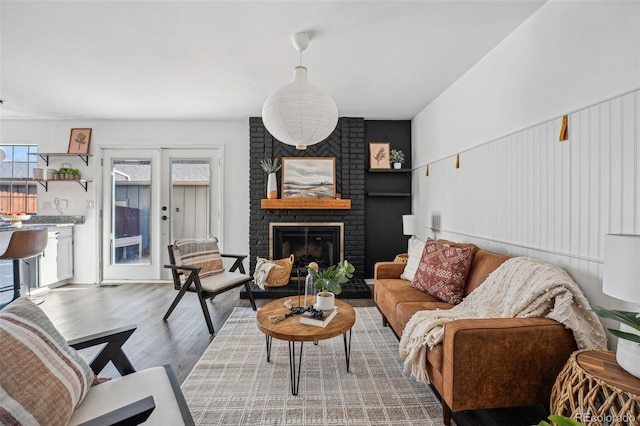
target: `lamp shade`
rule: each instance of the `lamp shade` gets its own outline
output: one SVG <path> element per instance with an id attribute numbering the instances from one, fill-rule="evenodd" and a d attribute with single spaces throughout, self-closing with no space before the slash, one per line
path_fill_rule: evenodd
<path id="1" fill-rule="evenodd" d="M 606 294 L 621 300 L 634 303 L 640 303 L 640 235 L 605 234 L 604 255 L 603 292 Z"/>
<path id="2" fill-rule="evenodd" d="M 305 149 L 308 145 L 312 145 L 324 140 L 335 130 L 338 119 L 338 109 L 336 104 L 330 96 L 317 87 L 309 83 L 307 79 L 307 68 L 303 66 L 297 66 L 294 70 L 294 76 L 293 81 L 277 90 L 268 97 L 263 105 L 262 112 L 263 123 L 270 134 L 278 140 L 286 144 L 295 146 L 299 149 Z"/>
<path id="3" fill-rule="evenodd" d="M 423 230 L 424 226 L 424 217 L 417 215 L 403 215 L 403 235 L 418 235 Z"/>

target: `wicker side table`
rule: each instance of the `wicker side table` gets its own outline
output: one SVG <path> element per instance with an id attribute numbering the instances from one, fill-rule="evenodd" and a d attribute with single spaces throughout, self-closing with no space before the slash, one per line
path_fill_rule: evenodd
<path id="1" fill-rule="evenodd" d="M 595 350 L 582 350 L 573 353 L 556 380 L 551 394 L 551 413 L 570 417 L 587 425 L 610 425 L 614 426 L 640 425 L 640 380 L 620 368 L 615 359 L 615 352 Z"/>

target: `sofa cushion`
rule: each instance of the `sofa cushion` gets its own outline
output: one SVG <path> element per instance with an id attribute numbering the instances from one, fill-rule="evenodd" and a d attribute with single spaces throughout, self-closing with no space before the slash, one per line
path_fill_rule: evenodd
<path id="1" fill-rule="evenodd" d="M 408 257 L 406 265 L 402 274 L 401 273 L 401 278 L 409 281 L 413 280 L 417 269 L 421 259 L 425 244 L 425 242 L 415 237 L 411 237 L 408 242 Z"/>
<path id="2" fill-rule="evenodd" d="M 200 277 L 216 274 L 224 271 L 224 266 L 221 254 L 219 250 L 217 237 L 204 240 L 175 240 L 174 245 L 175 250 L 179 255 L 179 259 L 175 259 L 177 263 L 187 266 L 201 266 L 202 268 L 199 273 Z"/>
<path id="3" fill-rule="evenodd" d="M 85 397 L 94 380 L 94 375 L 89 366 L 74 349 L 70 348 L 64 338 L 56 329 L 42 310 L 27 298 L 18 298 L 0 311 L 0 400 L 0 424 L 67 424 L 75 408 Z"/>
<path id="4" fill-rule="evenodd" d="M 460 303 L 464 294 L 464 290 L 469 269 L 473 258 L 474 251 L 471 247 L 461 248 L 448 246 L 429 239 L 425 245 L 421 260 L 411 285 L 415 288 L 426 292 L 447 303 L 456 304 Z"/>
<path id="5" fill-rule="evenodd" d="M 435 310 L 439 309 L 444 310 L 451 309 L 454 305 L 442 301 L 426 293 L 422 292 L 421 293 L 429 297 L 432 299 L 418 301 L 414 299 L 413 301 L 400 302 L 396 307 L 395 315 L 398 322 L 402 324 L 402 330 L 404 328 L 414 314 L 419 311 L 428 310 Z"/>
<path id="6" fill-rule="evenodd" d="M 156 425 L 183 425 L 184 421 L 172 387 L 170 379 L 165 367 L 159 366 L 139 371 L 131 374 L 114 379 L 93 387 L 85 399 L 75 411 L 68 425 L 76 425 L 82 423 L 126 405 L 152 395 L 156 406 L 145 424 Z"/>
<path id="7" fill-rule="evenodd" d="M 469 272 L 465 289 L 465 296 L 469 294 L 481 284 L 485 281 L 489 274 L 495 270 L 499 266 L 510 258 L 509 257 L 486 250 L 480 249 L 475 254 Z"/>

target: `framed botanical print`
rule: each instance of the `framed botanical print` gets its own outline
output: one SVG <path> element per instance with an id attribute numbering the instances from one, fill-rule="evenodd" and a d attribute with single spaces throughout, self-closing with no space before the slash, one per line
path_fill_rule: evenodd
<path id="1" fill-rule="evenodd" d="M 369 142 L 369 153 L 370 169 L 391 169 L 390 156 L 390 142 Z"/>
<path id="2" fill-rule="evenodd" d="M 88 128 L 76 128 L 71 130 L 70 140 L 69 142 L 68 153 L 83 154 L 89 154 L 89 149 L 92 129 Z"/>

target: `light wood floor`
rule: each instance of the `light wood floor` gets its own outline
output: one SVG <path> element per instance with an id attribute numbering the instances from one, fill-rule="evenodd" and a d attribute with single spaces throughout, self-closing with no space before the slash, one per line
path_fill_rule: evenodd
<path id="1" fill-rule="evenodd" d="M 153 366 L 171 364 L 180 382 L 184 381 L 213 338 L 209 335 L 196 295 L 187 293 L 167 322 L 161 319 L 176 294 L 172 284 L 153 283 L 138 283 L 104 286 L 66 285 L 38 295 L 46 300 L 40 306 L 64 336 L 69 339 L 130 324 L 137 324 L 138 328 L 123 348 L 137 370 Z M 542 407 L 528 407 L 493 410 L 479 410 L 454 413 L 453 418 L 458 426 L 527 426 L 535 424 L 547 416 Z M 250 307 L 250 301 L 239 299 L 239 288 L 218 296 L 208 304 L 215 328 L 219 330 L 236 306 Z M 374 306 L 373 299 L 348 299 L 353 306 Z M 118 376 L 117 371 L 110 366 L 101 373 L 105 376 Z M 258 308 L 271 300 L 265 299 L 256 299 Z"/>

